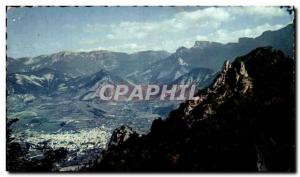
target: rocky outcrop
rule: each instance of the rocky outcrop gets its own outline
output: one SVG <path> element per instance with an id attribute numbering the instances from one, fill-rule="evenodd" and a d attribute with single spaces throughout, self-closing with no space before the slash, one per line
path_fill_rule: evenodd
<path id="1" fill-rule="evenodd" d="M 121 145 L 123 143 L 131 137 L 133 136 L 137 136 L 137 134 L 136 132 L 131 129 L 133 128 L 124 125 L 119 128 L 115 129 L 112 134 L 110 141 L 108 144 L 108 148 L 113 148 L 113 147 Z"/>
<path id="2" fill-rule="evenodd" d="M 257 172 L 261 171 L 274 172 L 295 172 L 295 61 L 285 57 L 282 52 L 267 47 L 256 49 L 245 56 L 239 57 L 232 63 L 226 61 L 221 72 L 209 87 L 198 92 L 196 100 L 183 102 L 178 109 L 171 112 L 166 120 L 157 119 L 153 123 L 149 134 L 142 136 L 129 136 L 131 131 L 117 130 L 112 139 L 114 146 L 106 150 L 101 161 L 92 167 L 90 171 L 129 171 L 133 172 L 144 171 L 157 172 L 161 171 L 214 172 Z"/>

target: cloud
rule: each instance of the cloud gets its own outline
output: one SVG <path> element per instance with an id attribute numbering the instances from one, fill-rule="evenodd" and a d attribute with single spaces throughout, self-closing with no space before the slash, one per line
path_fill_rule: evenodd
<path id="1" fill-rule="evenodd" d="M 153 49 L 167 50 L 171 52 L 175 51 L 178 47 L 183 46 L 189 47 L 197 40 L 204 40 L 215 41 L 224 43 L 237 41 L 241 37 L 255 37 L 267 30 L 276 30 L 291 22 L 292 19 L 285 10 L 278 7 L 209 7 L 191 11 L 181 11 L 166 19 L 154 21 L 124 21 L 119 23 L 101 24 L 103 23 L 87 24 L 83 27 L 83 32 L 90 34 L 103 34 L 100 38 L 96 39 L 94 38 L 85 40 L 80 42 L 94 48 L 100 46 L 108 50 L 112 50 L 126 52 L 133 52 L 146 49 L 155 50 Z"/>
<path id="2" fill-rule="evenodd" d="M 259 17 L 275 17 L 287 15 L 287 14 L 285 10 L 286 9 L 282 9 L 278 7 L 266 6 L 255 6 L 251 7 L 244 7 L 232 8 L 232 14 L 242 14 L 253 15 Z"/>
<path id="3" fill-rule="evenodd" d="M 222 21 L 226 21 L 230 19 L 231 15 L 227 10 L 220 8 L 213 7 L 209 7 L 201 10 L 198 10 L 190 12 L 181 12 L 175 15 L 175 19 L 177 19 L 180 21 L 192 21 L 207 20 Z"/>
<path id="4" fill-rule="evenodd" d="M 14 57 L 33 56 L 65 50 L 69 50 L 76 51 L 81 49 L 86 50 L 104 49 L 125 52 L 136 52 L 140 50 L 166 50 L 173 53 L 177 48 L 183 46 L 190 47 L 198 40 L 216 41 L 224 43 L 237 41 L 241 37 L 256 37 L 266 30 L 276 30 L 292 22 L 294 16 L 289 14 L 286 10 L 278 7 L 257 7 L 253 6 L 241 7 L 234 7 L 226 6 L 224 7 L 167 7 L 161 8 L 157 7 L 144 9 L 143 7 L 133 9 L 129 8 L 122 8 L 116 12 L 116 8 L 107 8 L 103 11 L 96 8 L 89 8 L 81 7 L 76 10 L 68 10 L 66 11 L 52 7 L 47 10 L 39 8 L 11 8 L 7 14 L 8 54 Z"/>
<path id="5" fill-rule="evenodd" d="M 129 21 L 123 22 L 116 24 L 108 24 L 110 25 L 102 24 L 86 24 L 83 30 L 86 32 L 93 32 L 91 33 L 97 32 L 110 31 L 116 35 L 121 35 L 118 37 L 124 36 L 124 34 L 128 35 L 132 34 L 131 38 L 132 37 L 146 36 L 145 33 L 156 32 L 174 32 L 183 31 L 192 26 L 210 26 L 208 27 L 216 26 L 215 23 L 223 23 L 230 19 L 230 14 L 226 10 L 219 8 L 212 7 L 201 10 L 198 10 L 190 12 L 180 12 L 176 14 L 172 18 L 160 21 L 148 22 L 133 22 Z"/>
<path id="6" fill-rule="evenodd" d="M 273 30 L 277 30 L 285 26 L 283 25 L 274 25 L 267 24 L 259 26 L 252 28 L 247 28 L 239 30 L 232 31 L 226 30 L 221 29 L 221 30 L 216 31 L 216 33 L 210 34 L 210 36 L 214 36 L 215 41 L 218 42 L 224 43 L 231 42 L 237 42 L 238 38 L 245 37 L 256 37 L 260 35 L 265 31 L 270 30 L 275 31 Z"/>

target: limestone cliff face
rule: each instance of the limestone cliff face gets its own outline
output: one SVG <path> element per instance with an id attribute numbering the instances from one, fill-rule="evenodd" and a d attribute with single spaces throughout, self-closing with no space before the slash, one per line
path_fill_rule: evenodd
<path id="1" fill-rule="evenodd" d="M 210 87 L 205 90 L 200 90 L 196 95 L 196 100 L 187 101 L 186 106 L 184 110 L 185 116 L 184 114 L 183 118 L 189 125 L 196 121 L 200 121 L 209 117 L 214 111 L 214 109 L 228 99 L 237 94 L 244 94 L 252 92 L 252 82 L 245 68 L 244 62 L 239 62 L 232 64 L 227 60 L 223 65 L 223 69 L 217 77 Z M 211 99 L 212 96 L 215 99 Z"/>
<path id="2" fill-rule="evenodd" d="M 256 49 L 244 56 L 236 58 L 234 62 L 226 61 L 221 72 L 210 86 L 196 93 L 196 100 L 190 100 L 182 103 L 178 109 L 171 112 L 166 120 L 157 119 L 153 123 L 149 134 L 140 136 L 133 134 L 131 129 L 122 129 L 113 134 L 111 141 L 114 145 L 107 149 L 99 163 L 95 163 L 90 170 L 99 171 L 129 171 L 133 172 L 142 171 L 157 171 L 216 172 L 224 171 L 229 172 L 255 172 L 259 171 L 280 172 L 288 172 L 295 171 L 295 61 L 285 57 L 282 52 L 267 47 Z M 117 137 L 127 137 L 119 141 Z"/>

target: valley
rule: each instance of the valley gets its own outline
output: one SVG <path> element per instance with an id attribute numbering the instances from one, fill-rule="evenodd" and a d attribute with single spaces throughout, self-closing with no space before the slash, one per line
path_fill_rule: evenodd
<path id="1" fill-rule="evenodd" d="M 144 51 L 131 54 L 103 50 L 87 52 L 62 52 L 34 57 L 14 58 L 7 57 L 7 120 L 19 119 L 11 126 L 14 142 L 20 143 L 22 147 L 30 149 L 29 158 L 34 159 L 43 158 L 43 148 L 48 147 L 55 149 L 65 148 L 69 152 L 67 158 L 56 167 L 63 171 L 71 167 L 76 169 L 84 166 L 100 157 L 102 151 L 106 150 L 110 139 L 115 129 L 123 125 L 129 126 L 141 136 L 146 135 L 151 132 L 152 122 L 159 118 L 166 120 L 172 110 L 176 110 L 182 106 L 182 101 L 164 101 L 156 99 L 151 100 L 121 101 L 105 101 L 97 99 L 97 89 L 109 84 L 114 86 L 125 84 L 131 86 L 153 84 L 161 85 L 165 84 L 174 85 L 196 85 L 197 90 L 205 89 L 211 85 L 220 74 L 222 66 L 226 60 L 233 61 L 237 57 L 244 55 L 258 47 L 272 46 L 276 49 L 280 50 L 288 57 L 293 57 L 293 26 L 291 24 L 277 31 L 267 31 L 256 38 L 242 38 L 236 43 L 223 44 L 210 41 L 196 41 L 192 48 L 179 47 L 175 53 L 169 53 L 165 51 Z M 188 121 L 194 121 L 191 117 Z"/>

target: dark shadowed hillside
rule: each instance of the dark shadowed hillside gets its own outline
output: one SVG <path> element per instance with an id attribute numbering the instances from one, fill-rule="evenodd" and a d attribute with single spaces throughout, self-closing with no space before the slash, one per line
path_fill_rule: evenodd
<path id="1" fill-rule="evenodd" d="M 172 111 L 166 120 L 157 119 L 153 123 L 149 134 L 142 136 L 134 132 L 131 128 L 124 126 L 114 131 L 108 149 L 103 155 L 102 160 L 95 163 L 92 168 L 86 170 L 99 171 L 165 171 L 232 172 L 295 172 L 295 61 L 287 57 L 280 51 L 266 47 L 256 49 L 244 56 L 236 58 L 233 63 L 225 62 L 223 69 L 214 81 L 208 88 L 201 90 L 196 94 L 198 99 L 194 101 L 188 101 L 182 104 L 179 109 Z"/>

